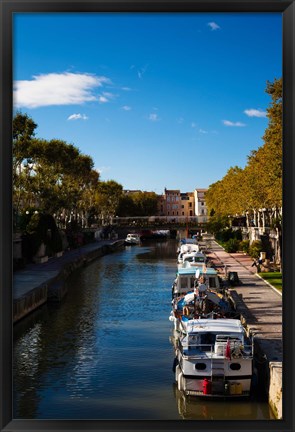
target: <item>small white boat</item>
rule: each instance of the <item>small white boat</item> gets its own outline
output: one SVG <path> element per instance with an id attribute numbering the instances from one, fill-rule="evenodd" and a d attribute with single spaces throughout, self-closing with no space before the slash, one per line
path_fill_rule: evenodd
<path id="1" fill-rule="evenodd" d="M 186 395 L 213 397 L 236 397 L 249 396 L 253 374 L 253 341 L 247 334 L 240 320 L 224 318 L 220 319 L 193 319 L 186 322 L 183 335 L 176 340 L 174 365 L 175 379 L 179 390 Z"/>
<path id="2" fill-rule="evenodd" d="M 186 254 L 197 252 L 199 252 L 199 245 L 197 244 L 182 244 L 178 249 L 178 255 L 177 259 L 178 263 L 183 263 L 183 256 Z"/>
<path id="3" fill-rule="evenodd" d="M 128 233 L 125 239 L 125 245 L 133 245 L 140 244 L 140 235 L 135 233 Z"/>
<path id="4" fill-rule="evenodd" d="M 184 253 L 182 256 L 182 262 L 178 262 L 178 265 L 179 267 L 184 266 L 182 267 L 189 266 L 202 267 L 207 262 L 207 258 L 206 255 L 201 252 L 187 252 L 189 253 Z"/>

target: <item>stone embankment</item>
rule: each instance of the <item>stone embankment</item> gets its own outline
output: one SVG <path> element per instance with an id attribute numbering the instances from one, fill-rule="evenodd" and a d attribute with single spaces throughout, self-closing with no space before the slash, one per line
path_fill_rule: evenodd
<path id="1" fill-rule="evenodd" d="M 99 257 L 112 252 L 120 248 L 124 244 L 124 240 L 105 240 L 99 242 L 91 243 L 66 252 L 60 257 L 50 258 L 46 263 L 31 264 L 27 265 L 25 269 L 15 272 L 13 276 L 13 322 L 15 323 L 48 301 L 61 301 L 66 294 L 67 290 L 65 282 L 69 275 L 75 270 Z"/>
<path id="2" fill-rule="evenodd" d="M 282 363 L 283 359 L 282 338 L 282 297 L 281 293 L 257 275 L 257 271 L 256 267 L 252 266 L 253 260 L 249 256 L 242 253 L 229 254 L 220 246 L 215 241 L 211 241 L 209 257 L 217 267 L 226 268 L 226 272 L 237 272 L 240 282 L 238 285 L 229 290 L 233 299 L 237 310 L 246 324 L 248 330 L 254 338 L 255 352 L 255 365 L 258 371 L 259 383 L 264 388 L 273 412 L 278 419 L 282 419 Z"/>

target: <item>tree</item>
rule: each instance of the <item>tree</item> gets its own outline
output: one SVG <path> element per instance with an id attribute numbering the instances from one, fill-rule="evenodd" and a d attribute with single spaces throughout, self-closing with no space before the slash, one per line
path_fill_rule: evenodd
<path id="1" fill-rule="evenodd" d="M 256 150 L 253 150 L 248 158 L 248 162 L 244 169 L 237 167 L 231 167 L 223 179 L 209 186 L 206 196 L 206 201 L 209 211 L 213 209 L 217 214 L 224 215 L 228 215 L 241 214 L 248 211 L 252 213 L 261 209 L 279 209 L 282 205 L 282 79 L 276 79 L 273 83 L 267 82 L 266 92 L 271 96 L 272 100 L 267 112 L 269 124 L 263 137 L 264 144 Z"/>
<path id="2" fill-rule="evenodd" d="M 95 205 L 98 211 L 100 218 L 103 223 L 110 223 L 113 217 L 116 215 L 117 209 L 119 205 L 120 199 L 122 195 L 123 189 L 122 185 L 113 180 L 109 180 L 107 181 L 102 181 L 98 183 L 97 188 L 95 194 Z"/>
<path id="3" fill-rule="evenodd" d="M 78 148 L 61 140 L 55 139 L 49 141 L 35 138 L 34 132 L 37 125 L 26 115 L 18 113 L 13 122 L 13 172 L 14 176 L 13 189 L 14 206 L 17 214 L 22 210 L 24 211 L 30 207 L 36 207 L 40 211 L 51 214 L 55 213 L 72 214 L 84 216 L 94 204 L 95 191 L 99 181 L 99 173 L 93 169 L 94 163 L 90 156 L 81 154 Z"/>
<path id="4" fill-rule="evenodd" d="M 118 216 L 126 217 L 131 216 L 129 217 L 136 216 L 149 216 L 157 214 L 157 195 L 153 192 L 144 192 L 140 191 L 122 195 L 119 204 L 117 211 Z"/>
<path id="5" fill-rule="evenodd" d="M 13 119 L 13 186 L 13 203 L 16 214 L 18 214 L 21 204 L 21 200 L 25 200 L 25 191 L 29 184 L 32 166 L 32 157 L 31 146 L 37 125 L 28 115 L 17 112 Z"/>

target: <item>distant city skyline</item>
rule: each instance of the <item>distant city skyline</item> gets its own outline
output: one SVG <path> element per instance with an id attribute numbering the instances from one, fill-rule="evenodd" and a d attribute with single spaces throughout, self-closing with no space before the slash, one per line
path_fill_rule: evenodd
<path id="1" fill-rule="evenodd" d="M 139 189 L 163 194 L 165 188 L 189 192 L 199 188 L 206 188 L 223 177 L 231 166 L 244 167 L 251 152 L 263 144 L 262 138 L 268 123 L 266 112 L 271 99 L 265 92 L 267 82 L 282 77 L 282 13 L 65 13 L 15 13 L 14 18 L 13 62 L 14 96 L 14 110 L 26 113 L 37 123 L 36 136 L 48 140 L 56 138 L 75 145 L 83 153 L 91 156 L 102 180 L 116 180 L 126 190 Z"/>

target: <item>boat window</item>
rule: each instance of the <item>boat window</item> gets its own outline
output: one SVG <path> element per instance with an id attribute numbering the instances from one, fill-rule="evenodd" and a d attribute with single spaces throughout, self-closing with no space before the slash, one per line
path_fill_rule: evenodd
<path id="1" fill-rule="evenodd" d="M 183 276 L 180 280 L 180 284 L 181 288 L 187 288 L 187 278 L 183 278 Z"/>
<path id="2" fill-rule="evenodd" d="M 231 363 L 230 365 L 230 369 L 233 370 L 240 370 L 241 368 L 241 364 L 237 363 Z"/>
<path id="3" fill-rule="evenodd" d="M 205 370 L 206 368 L 206 364 L 204 363 L 196 363 L 195 368 L 197 370 Z"/>
<path id="4" fill-rule="evenodd" d="M 214 277 L 209 277 L 209 284 L 210 288 L 216 288 L 216 278 Z"/>
<path id="5" fill-rule="evenodd" d="M 194 283 L 195 279 L 194 278 L 190 278 L 190 288 L 194 288 Z"/>
<path id="6" fill-rule="evenodd" d="M 204 345 L 211 345 L 215 343 L 215 335 L 211 333 L 203 333 L 205 334 L 201 334 L 201 344 Z"/>
<path id="7" fill-rule="evenodd" d="M 199 335 L 190 335 L 189 340 L 190 345 L 197 345 L 201 342 L 200 341 Z"/>

